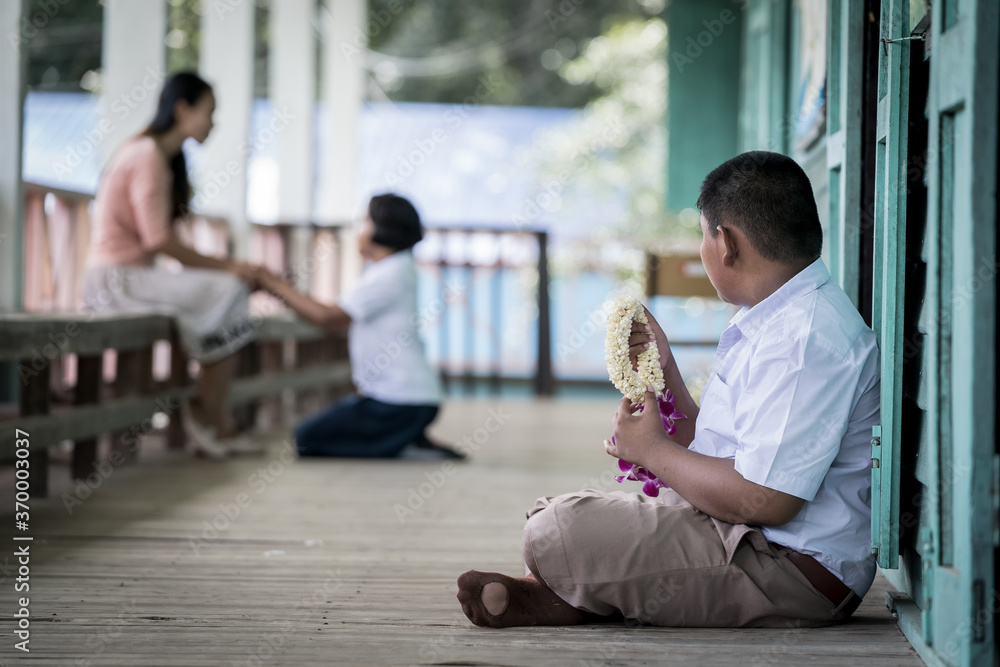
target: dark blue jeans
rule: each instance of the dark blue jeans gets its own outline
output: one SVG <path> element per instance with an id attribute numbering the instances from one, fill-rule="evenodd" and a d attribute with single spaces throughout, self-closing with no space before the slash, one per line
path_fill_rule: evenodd
<path id="1" fill-rule="evenodd" d="M 355 394 L 342 399 L 331 406 L 305 419 L 297 428 L 295 433 L 297 449 L 300 456 L 317 456 L 371 458 L 387 458 L 396 456 L 407 444 L 415 441 L 435 418 L 439 409 L 439 405 L 393 405 Z"/>

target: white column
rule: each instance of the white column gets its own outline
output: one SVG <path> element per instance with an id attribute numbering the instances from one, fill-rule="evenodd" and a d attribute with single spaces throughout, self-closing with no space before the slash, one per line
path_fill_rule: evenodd
<path id="1" fill-rule="evenodd" d="M 278 222 L 297 223 L 310 221 L 312 212 L 313 156 L 313 117 L 316 98 L 315 71 L 315 44 L 313 24 L 315 0 L 282 0 L 270 4 L 271 25 L 270 38 L 270 95 L 275 112 L 280 112 L 291 121 L 274 137 L 278 164 Z"/>
<path id="2" fill-rule="evenodd" d="M 216 99 L 215 127 L 205 144 L 201 168 L 194 180 L 196 193 L 193 203 L 196 212 L 223 217 L 228 220 L 234 241 L 234 252 L 237 257 L 246 258 L 250 231 L 247 220 L 247 171 L 249 148 L 250 115 L 253 98 L 254 26 L 254 3 L 248 0 L 236 3 L 229 0 L 203 0 L 200 53 L 200 73 L 213 87 Z"/>
<path id="3" fill-rule="evenodd" d="M 311 221 L 314 166 L 314 144 L 313 121 L 316 98 L 316 87 L 314 23 L 316 6 L 314 0 L 284 0 L 270 4 L 270 96 L 274 111 L 289 119 L 288 124 L 274 137 L 277 160 L 277 222 L 299 224 Z M 301 262 L 309 255 L 311 235 L 310 228 L 302 226 L 294 229 L 290 239 L 294 247 L 292 256 Z M 305 271 L 295 270 L 299 289 L 309 290 L 311 280 Z"/>
<path id="4" fill-rule="evenodd" d="M 165 57 L 166 7 L 165 0 L 105 0 L 102 63 L 104 78 L 101 111 L 107 131 L 101 145 L 102 155 L 105 162 L 124 141 L 141 131 L 153 119 L 159 94 L 165 79 Z"/>
<path id="5" fill-rule="evenodd" d="M 25 38 L 22 23 L 22 0 L 11 0 L 0 4 L 0 35 L 7 36 L 0 48 L 4 54 L 0 59 L 0 118 L 0 312 L 19 311 L 22 307 L 23 286 L 22 279 L 23 197 L 21 175 L 23 105 L 25 90 L 24 68 L 25 64 L 23 43 Z"/>
<path id="6" fill-rule="evenodd" d="M 25 66 L 26 62 L 24 42 L 32 28 L 22 23 L 27 18 L 26 1 L 10 0 L 0 3 L 0 36 L 6 37 L 0 45 L 0 105 L 0 312 L 15 312 L 23 310 L 23 190 L 21 178 L 22 154 L 23 103 L 25 92 Z M 0 401 L 17 401 L 21 384 L 14 363 L 0 363 Z"/>
<path id="7" fill-rule="evenodd" d="M 323 36 L 322 63 L 323 135 L 326 141 L 320 150 L 319 174 L 322 179 L 318 184 L 317 221 L 328 224 L 347 224 L 363 205 L 357 198 L 358 142 L 360 112 L 364 94 L 364 61 L 367 44 L 363 41 L 366 0 L 323 0 L 319 25 Z M 341 286 L 346 289 L 354 283 L 360 272 L 360 264 L 354 232 L 349 227 L 341 237 L 344 244 Z"/>

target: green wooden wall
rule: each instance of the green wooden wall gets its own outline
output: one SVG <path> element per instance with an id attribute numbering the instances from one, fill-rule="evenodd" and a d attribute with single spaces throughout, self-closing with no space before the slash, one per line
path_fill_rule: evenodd
<path id="1" fill-rule="evenodd" d="M 766 150 L 787 154 L 795 119 L 789 114 L 790 102 L 788 61 L 789 49 L 789 0 L 748 0 L 743 25 L 740 88 L 739 127 L 739 151 Z"/>
<path id="2" fill-rule="evenodd" d="M 743 15 L 740 2 L 729 0 L 673 0 L 665 11 L 668 33 L 667 103 L 666 120 L 667 127 L 666 210 L 675 213 L 695 206 L 702 181 L 709 171 L 738 153 L 737 109 L 739 105 L 740 59 L 740 44 Z"/>
<path id="3" fill-rule="evenodd" d="M 803 9 L 811 0 L 747 0 L 703 3 L 674 0 L 668 15 L 672 53 L 725 7 L 739 6 L 739 38 L 706 55 L 683 74 L 671 65 L 668 86 L 668 209 L 694 206 L 699 181 L 709 169 L 741 150 L 762 149 L 788 153 L 804 167 L 812 182 L 824 228 L 824 258 L 834 277 L 857 305 L 860 301 L 861 229 L 874 226 L 872 319 L 882 354 L 882 422 L 873 439 L 872 541 L 883 574 L 901 591 L 886 601 L 899 616 L 900 627 L 927 665 L 997 665 L 996 573 L 1000 472 L 995 413 L 996 387 L 997 165 L 1000 94 L 1000 4 L 994 0 L 882 0 L 879 22 L 878 72 L 863 72 L 864 27 L 873 19 L 864 0 L 827 0 L 826 128 L 811 144 L 794 137 L 802 69 Z M 874 161 L 875 220 L 861 219 L 863 121 L 875 127 Z M 867 76 L 878 77 L 877 117 L 863 118 L 861 99 Z M 926 30 L 931 40 L 927 51 L 919 37 Z"/>

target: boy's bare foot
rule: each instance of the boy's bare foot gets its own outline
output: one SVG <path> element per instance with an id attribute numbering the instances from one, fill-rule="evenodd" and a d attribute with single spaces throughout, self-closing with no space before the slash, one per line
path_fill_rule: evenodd
<path id="1" fill-rule="evenodd" d="M 476 625 L 497 628 L 519 626 L 546 625 L 576 625 L 584 620 L 585 614 L 562 600 L 550 589 L 532 576 L 517 578 L 497 573 L 486 573 L 472 570 L 464 573 L 458 579 L 458 597 L 464 613 Z"/>

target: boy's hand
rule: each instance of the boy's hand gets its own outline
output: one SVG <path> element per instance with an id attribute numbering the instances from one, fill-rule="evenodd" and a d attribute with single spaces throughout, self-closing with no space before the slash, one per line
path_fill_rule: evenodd
<path id="1" fill-rule="evenodd" d="M 667 338 L 661 327 L 649 311 L 644 306 L 644 310 L 648 323 L 644 325 L 634 320 L 629 340 L 629 354 L 633 369 L 637 369 L 637 356 L 649 346 L 649 342 L 655 340 L 659 354 L 661 367 L 665 369 L 672 355 Z"/>
<path id="2" fill-rule="evenodd" d="M 642 413 L 632 414 L 640 406 L 632 403 L 627 397 L 621 400 L 612 420 L 613 432 L 612 440 L 604 440 L 605 451 L 610 455 L 636 465 L 646 467 L 647 455 L 650 449 L 670 442 L 665 432 L 654 393 L 646 391 Z"/>

